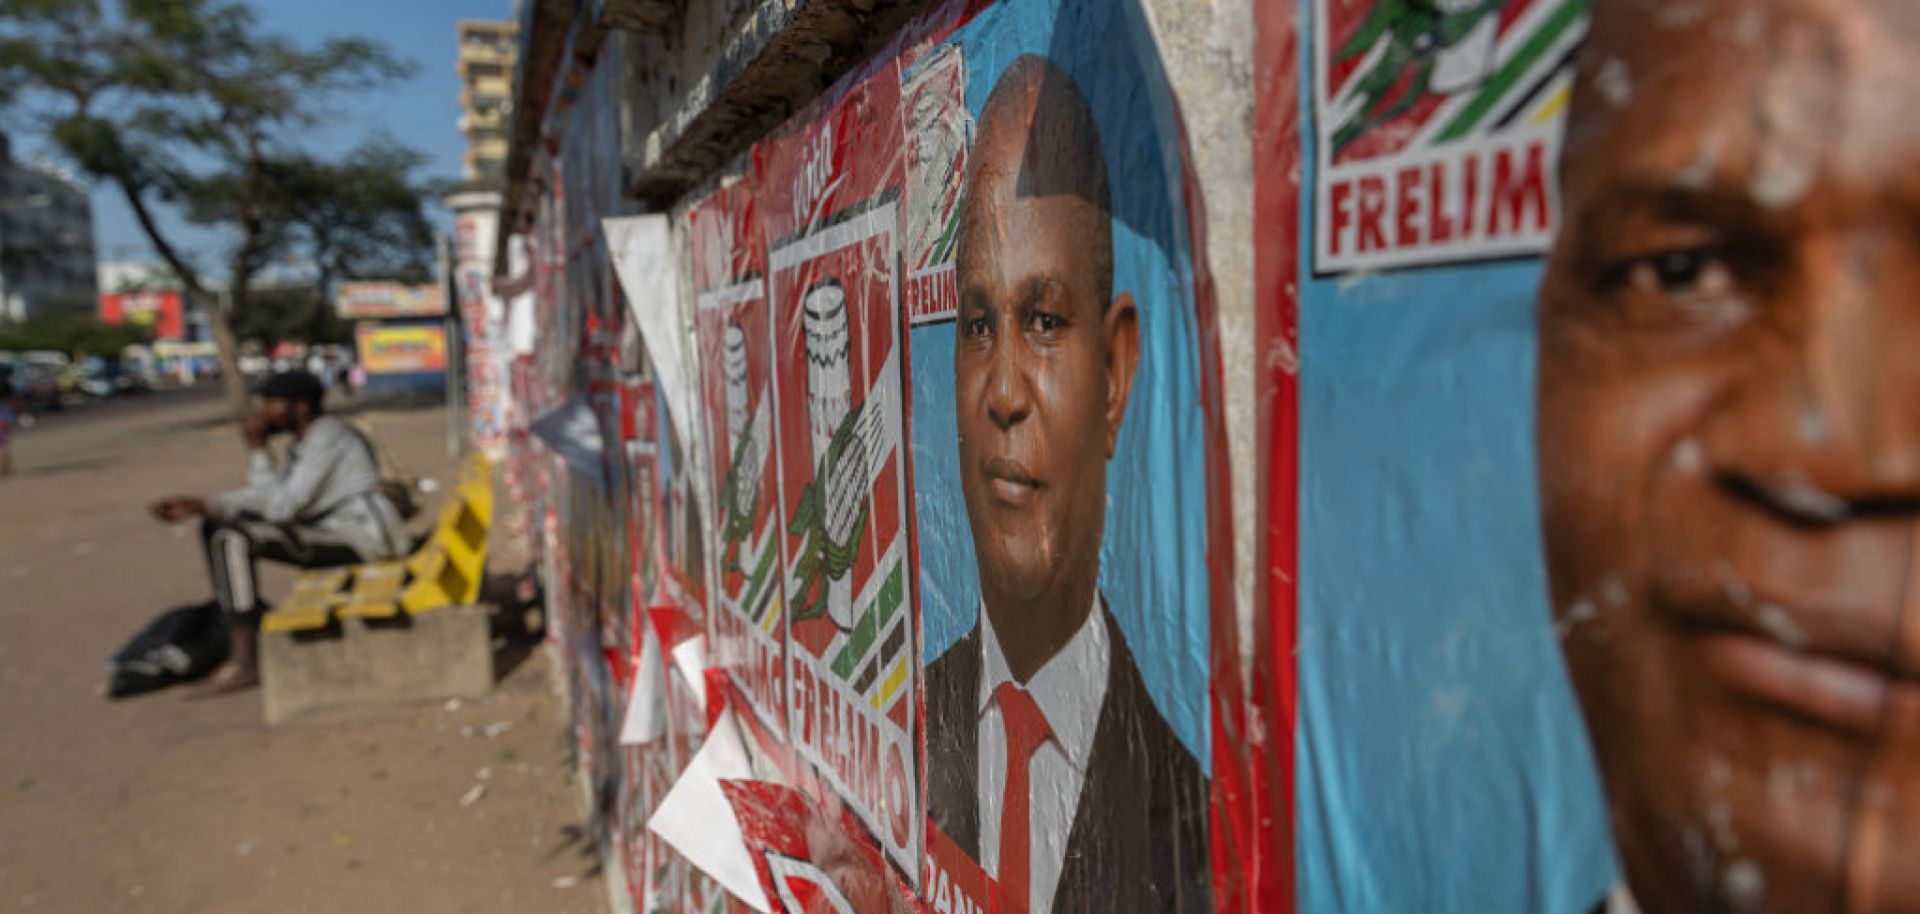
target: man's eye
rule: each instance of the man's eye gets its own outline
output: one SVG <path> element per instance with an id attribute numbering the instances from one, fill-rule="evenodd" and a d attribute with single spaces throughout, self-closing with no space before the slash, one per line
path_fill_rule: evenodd
<path id="1" fill-rule="evenodd" d="M 1047 333 L 1058 331 L 1066 326 L 1066 322 L 1056 315 L 1045 312 L 1035 312 L 1029 319 L 1030 327 L 1038 332 Z"/>
<path id="2" fill-rule="evenodd" d="M 1638 293 L 1701 296 L 1718 296 L 1733 292 L 1735 278 L 1732 268 L 1718 251 L 1708 248 L 1696 248 L 1662 252 L 1635 259 L 1627 264 L 1625 279 L 1631 290 Z"/>
<path id="3" fill-rule="evenodd" d="M 988 334 L 988 323 L 986 319 L 979 317 L 973 317 L 964 321 L 962 325 L 962 333 L 970 338 L 982 337 Z"/>

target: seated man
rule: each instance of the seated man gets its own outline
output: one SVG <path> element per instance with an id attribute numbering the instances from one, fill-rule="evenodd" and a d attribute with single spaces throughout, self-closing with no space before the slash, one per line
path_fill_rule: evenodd
<path id="1" fill-rule="evenodd" d="M 398 558 L 407 550 L 408 538 L 400 512 L 379 490 L 380 474 L 374 450 L 364 435 L 343 420 L 323 415 L 324 387 L 311 373 L 294 371 L 271 375 L 258 388 L 261 406 L 244 421 L 242 431 L 249 453 L 249 476 L 245 487 L 208 497 L 176 496 L 155 503 L 150 511 L 166 523 L 202 517 L 202 541 L 215 599 L 229 617 L 233 643 L 229 661 L 212 678 L 212 691 L 235 691 L 258 683 L 257 630 L 262 604 L 256 584 L 255 560 L 263 558 L 308 569 Z M 270 437 L 284 433 L 293 436 L 284 463 L 277 465 L 267 446 Z"/>

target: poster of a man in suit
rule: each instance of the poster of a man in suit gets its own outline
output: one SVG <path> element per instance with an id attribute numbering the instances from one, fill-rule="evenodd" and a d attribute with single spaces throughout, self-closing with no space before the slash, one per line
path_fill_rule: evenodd
<path id="1" fill-rule="evenodd" d="M 1172 301 L 1136 301 L 1133 290 L 1115 288 L 1115 212 L 1100 127 L 1079 81 L 1044 56 L 1017 56 L 1000 71 L 978 116 L 959 218 L 951 378 L 957 436 L 957 472 L 978 578 L 978 620 L 925 667 L 929 823 L 983 870 L 1006 909 L 1034 912 L 1208 910 L 1206 773 L 1157 705 L 1108 595 L 1102 592 L 1102 553 L 1108 545 L 1109 473 L 1130 407 L 1137 408 L 1144 308 L 1170 308 Z M 1168 606 L 1152 648 L 1179 644 L 1178 606 Z"/>
<path id="2" fill-rule="evenodd" d="M 1920 360 L 1919 239 L 1920 135 L 1904 112 L 1920 101 L 1920 23 L 1911 4 L 1892 0 L 1709 0 L 1676 19 L 1669 3 L 1632 0 L 1597 5 L 1570 121 L 1564 168 L 1567 218 L 1540 294 L 1538 435 L 1544 536 L 1553 608 L 1608 800 L 1623 881 L 1602 907 L 1650 912 L 1920 911 L 1920 872 L 1908 859 L 1920 836 L 1920 641 L 1914 571 L 1920 516 Z"/>

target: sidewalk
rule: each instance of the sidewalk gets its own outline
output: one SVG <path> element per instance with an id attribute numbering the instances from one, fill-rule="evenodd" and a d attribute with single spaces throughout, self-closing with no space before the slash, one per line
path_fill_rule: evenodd
<path id="1" fill-rule="evenodd" d="M 215 394 L 169 393 L 114 403 L 48 422 L 15 438 L 17 476 L 0 481 L 0 910 L 26 912 L 175 912 L 199 914 L 385 914 L 389 912 L 602 912 L 606 904 L 591 848 L 581 840 L 564 717 L 549 684 L 544 651 L 535 650 L 485 700 L 334 714 L 270 730 L 260 723 L 257 691 L 206 701 L 185 701 L 180 689 L 111 704 L 100 696 L 104 658 L 148 619 L 167 607 L 205 598 L 204 572 L 191 526 L 164 527 L 145 516 L 145 504 L 164 494 L 209 492 L 239 483 L 245 456 Z M 444 453 L 445 413 L 437 408 L 360 413 L 407 473 L 450 479 L 455 462 Z M 283 592 L 287 575 L 268 576 L 266 593 Z"/>

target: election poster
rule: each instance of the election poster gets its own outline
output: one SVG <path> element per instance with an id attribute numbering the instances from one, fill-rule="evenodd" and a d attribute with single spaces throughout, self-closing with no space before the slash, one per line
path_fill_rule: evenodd
<path id="1" fill-rule="evenodd" d="M 953 289 L 911 299 L 944 304 L 909 308 L 912 451 L 922 617 L 928 847 L 920 894 L 937 911 L 1213 911 L 1209 707 L 1215 618 L 1233 619 L 1217 563 L 1230 552 L 1211 298 L 1199 274 L 1183 128 L 1145 13 L 1133 3 L 1012 0 L 962 9 L 900 55 L 907 156 L 906 232 L 931 270 L 951 271 Z"/>
<path id="2" fill-rule="evenodd" d="M 1291 657 L 1296 720 L 1291 806 L 1297 911 L 1329 914 L 1413 910 L 1450 914 L 1497 911 L 1608 912 L 1619 874 L 1607 831 L 1608 812 L 1560 646 L 1573 629 L 1554 625 L 1547 570 L 1556 547 L 1542 524 L 1542 497 L 1576 457 L 1547 460 L 1535 431 L 1549 416 L 1534 387 L 1567 371 L 1564 358 L 1548 358 L 1540 294 L 1543 259 L 1575 214 L 1562 208 L 1568 113 L 1582 105 L 1573 89 L 1593 7 L 1587 0 L 1308 0 L 1278 29 L 1299 36 L 1298 63 L 1270 55 L 1270 132 L 1260 150 L 1279 174 L 1298 162 L 1298 199 L 1281 180 L 1263 185 L 1262 249 L 1277 336 L 1289 344 L 1266 380 L 1277 403 L 1270 420 L 1271 508 L 1296 518 L 1272 539 L 1272 604 L 1290 610 L 1275 657 Z M 1618 580 L 1589 590 L 1595 608 L 1628 599 L 1632 562 L 1605 565 Z M 1697 843 L 1666 847 L 1670 861 L 1709 860 L 1723 830 L 1702 825 Z M 1593 67 L 1581 75 L 1623 91 L 1650 75 Z M 1663 783 L 1701 783 L 1712 776 L 1675 763 L 1659 770 Z M 1645 486 L 1581 488 L 1627 504 Z M 1722 908 L 1663 900 L 1657 910 L 1788 910 L 1761 906 Z M 1654 5 L 1621 4 L 1642 11 L 1640 35 L 1661 32 Z M 1591 404 L 1581 413 L 1595 422 L 1626 416 Z M 1611 624 L 1600 637 L 1622 644 L 1630 630 Z M 1638 728 L 1630 739 L 1654 746 L 1655 728 Z M 1610 106 L 1603 84 L 1586 104 Z M 1723 878 L 1698 868 L 1695 881 Z"/>
<path id="3" fill-rule="evenodd" d="M 900 260 L 899 73 L 892 62 L 882 62 L 836 90 L 766 140 L 757 151 L 756 210 L 767 249 L 775 434 L 788 649 L 788 738 L 793 748 L 851 808 L 903 872 L 917 873 L 921 843 L 917 758 L 914 582 L 904 405 L 905 343 L 902 322 Z"/>
<path id="4" fill-rule="evenodd" d="M 728 671 L 762 724 L 782 735 L 786 725 L 786 629 L 775 452 L 773 339 L 762 254 L 749 183 L 736 181 L 695 206 L 687 217 L 695 292 L 695 333 L 699 348 L 700 396 L 707 432 L 710 506 L 716 565 L 712 622 L 715 666 Z"/>
<path id="5" fill-rule="evenodd" d="M 1560 123 L 1590 0 L 1372 0 L 1368 2 L 1317 0 L 1311 4 L 1314 196 L 1314 272 L 1329 275 L 1538 255 L 1549 245 L 1555 218 Z"/>

